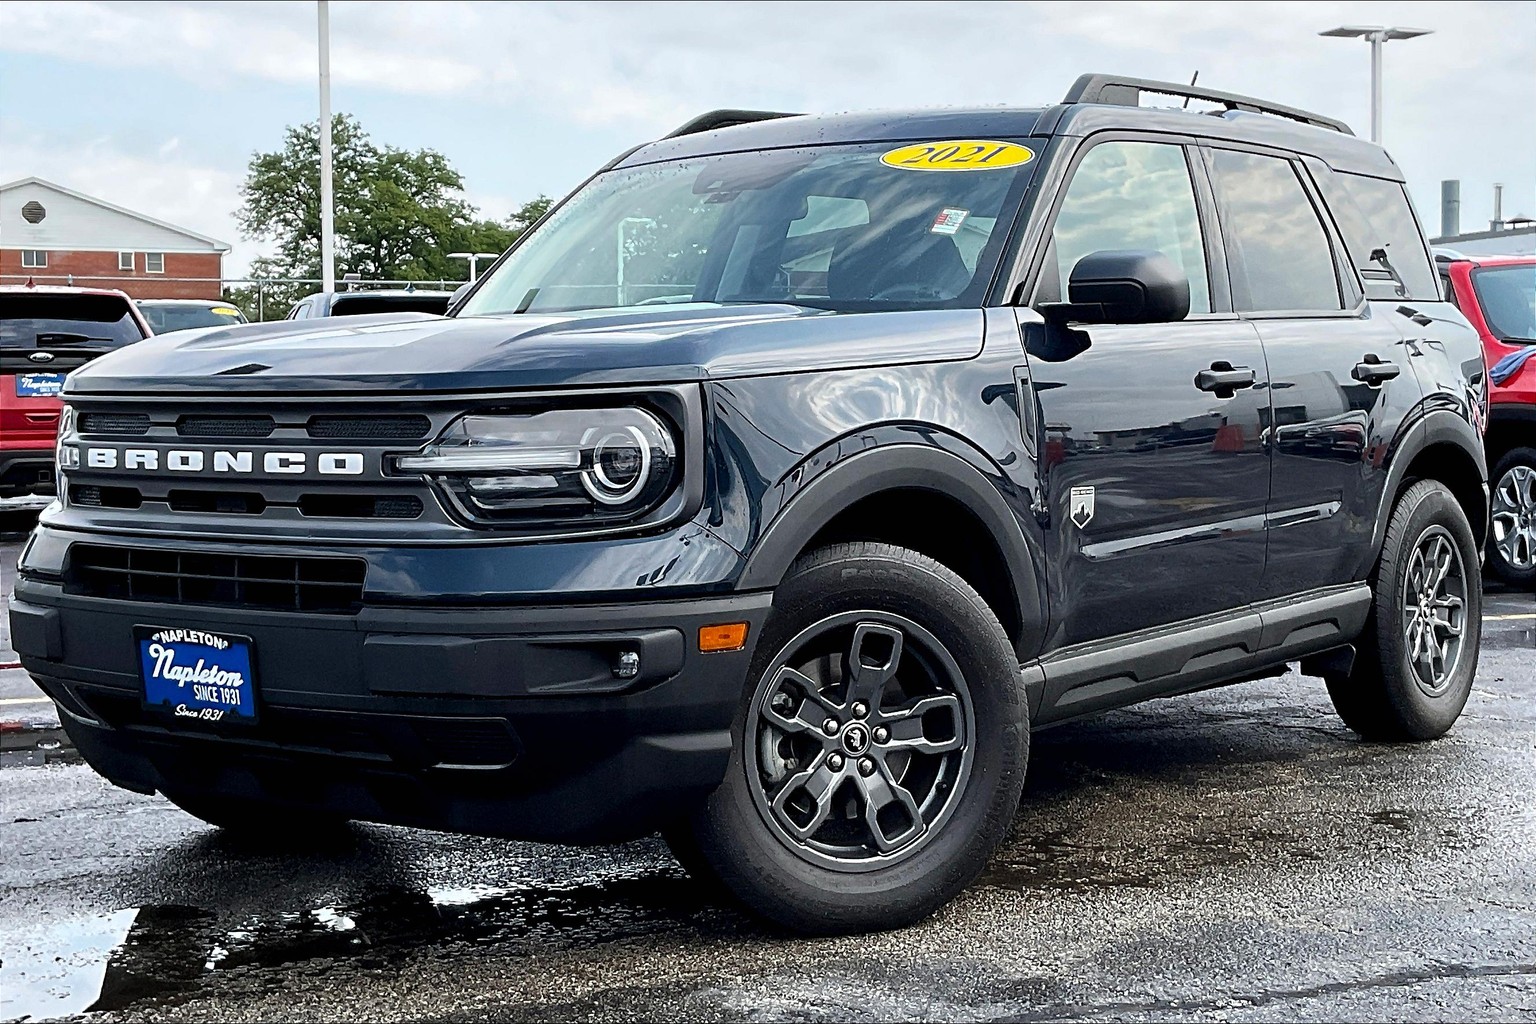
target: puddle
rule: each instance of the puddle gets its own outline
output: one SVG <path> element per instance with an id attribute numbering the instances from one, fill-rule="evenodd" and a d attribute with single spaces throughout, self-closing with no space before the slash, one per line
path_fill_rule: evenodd
<path id="1" fill-rule="evenodd" d="M 19 950 L 7 951 L 0 964 L 0 1020 L 13 1020 L 24 1017 L 54 1017 L 74 1015 L 89 1010 L 101 990 L 110 958 L 129 933 L 137 913 L 133 908 L 97 917 L 67 921 L 48 930 L 46 947 L 27 945 Z"/>
<path id="2" fill-rule="evenodd" d="M 640 934 L 656 934 L 670 923 L 684 924 L 709 906 L 708 891 L 676 870 L 649 864 L 644 857 L 616 860 L 577 879 L 530 878 L 522 885 L 469 884 L 410 887 L 386 883 L 358 899 L 285 906 L 281 890 L 251 909 L 234 909 L 210 900 L 210 905 L 150 904 L 87 918 L 42 922 L 33 934 L 7 936 L 0 964 L 0 1021 L 169 1005 L 186 1001 L 225 979 L 240 978 L 241 984 L 274 989 L 282 985 L 286 972 L 253 973 L 265 968 L 303 963 L 311 974 L 341 960 L 358 961 L 366 968 L 383 968 L 416 950 L 431 946 L 496 945 L 499 952 L 592 945 Z M 189 842 L 213 848 L 218 841 L 199 837 Z"/>

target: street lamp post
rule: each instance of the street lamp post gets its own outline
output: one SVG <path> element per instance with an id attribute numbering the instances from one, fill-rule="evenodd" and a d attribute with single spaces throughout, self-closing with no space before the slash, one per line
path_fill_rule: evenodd
<path id="1" fill-rule="evenodd" d="M 1371 44 L 1371 140 L 1380 145 L 1382 141 L 1382 47 L 1385 42 L 1391 40 L 1409 39 L 1429 34 L 1432 30 L 1398 27 L 1376 26 L 1341 26 L 1318 33 L 1323 37 L 1363 38 Z"/>
<path id="2" fill-rule="evenodd" d="M 492 253 L 478 252 L 474 253 L 464 252 L 447 253 L 448 258 L 468 260 L 469 264 L 469 283 L 476 282 L 478 275 L 478 262 L 482 259 L 494 260 L 498 257 L 499 253 Z"/>
<path id="3" fill-rule="evenodd" d="M 319 82 L 319 134 L 321 246 L 322 291 L 331 292 L 335 287 L 334 260 L 334 209 L 332 155 L 332 132 L 330 86 L 329 13 L 328 0 L 318 0 L 317 7 L 318 24 Z"/>

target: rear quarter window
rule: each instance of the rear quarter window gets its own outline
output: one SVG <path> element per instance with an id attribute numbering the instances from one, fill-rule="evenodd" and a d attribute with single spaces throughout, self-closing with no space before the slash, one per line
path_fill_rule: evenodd
<path id="1" fill-rule="evenodd" d="M 1354 266 L 1361 272 L 1368 297 L 1381 299 L 1410 298 L 1432 301 L 1441 299 L 1441 289 L 1403 183 L 1346 172 L 1331 172 L 1324 176 L 1323 190 L 1337 222 Z M 1384 248 L 1388 264 L 1372 259 L 1372 253 Z"/>

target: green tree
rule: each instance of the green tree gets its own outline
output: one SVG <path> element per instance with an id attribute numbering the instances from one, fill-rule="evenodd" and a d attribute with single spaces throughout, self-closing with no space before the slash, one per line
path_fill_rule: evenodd
<path id="1" fill-rule="evenodd" d="M 475 209 L 462 197 L 463 179 L 444 155 L 429 149 L 410 151 L 375 144 L 354 117 L 337 114 L 332 128 L 337 276 L 353 271 L 366 280 L 465 280 L 469 269 L 464 261 L 448 259 L 450 251 L 501 252 L 548 209 L 551 200 L 542 196 L 525 204 L 504 223 L 477 218 Z M 317 122 L 288 128 L 282 149 L 252 156 L 236 218 L 246 238 L 276 242 L 273 254 L 253 260 L 251 277 L 320 279 L 319 148 Z M 266 319 L 282 317 L 298 297 L 316 289 L 314 285 L 265 285 L 260 305 Z M 255 297 L 241 292 L 241 305 L 253 319 L 257 314 Z"/>

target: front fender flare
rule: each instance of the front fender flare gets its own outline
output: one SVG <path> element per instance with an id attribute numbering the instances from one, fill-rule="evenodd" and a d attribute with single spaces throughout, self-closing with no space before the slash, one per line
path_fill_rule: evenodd
<path id="1" fill-rule="evenodd" d="M 751 553 L 739 584 L 742 589 L 773 588 L 782 580 L 807 543 L 836 516 L 864 498 L 894 489 L 920 489 L 938 492 L 961 502 L 984 525 L 1005 561 L 1021 627 L 1018 647 L 1021 658 L 1037 656 L 1046 626 L 1041 580 L 1021 525 L 994 481 L 961 456 L 937 447 L 910 443 L 893 443 L 864 450 L 832 465 L 791 497 L 764 530 Z"/>

